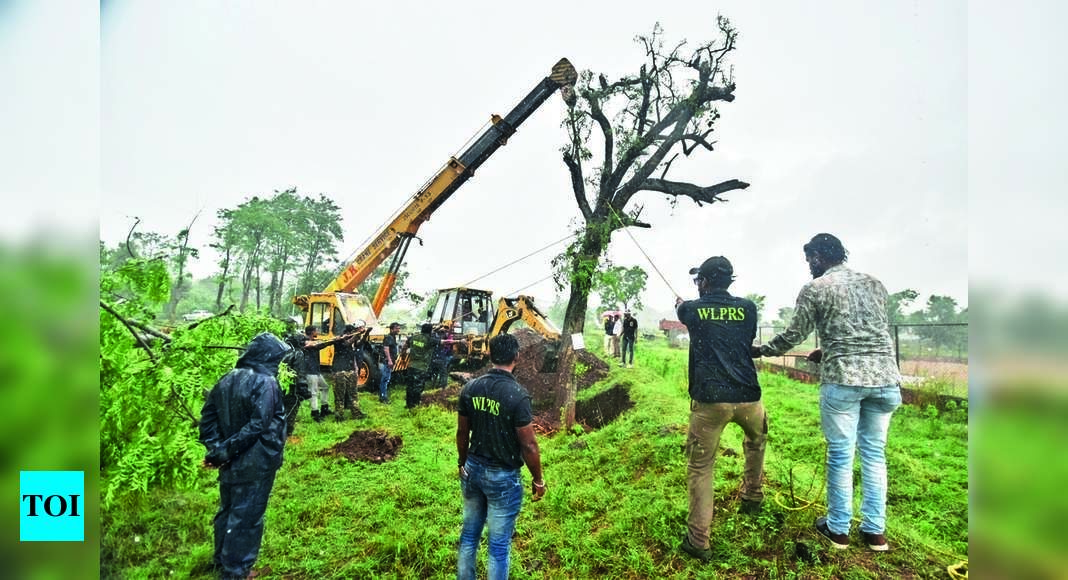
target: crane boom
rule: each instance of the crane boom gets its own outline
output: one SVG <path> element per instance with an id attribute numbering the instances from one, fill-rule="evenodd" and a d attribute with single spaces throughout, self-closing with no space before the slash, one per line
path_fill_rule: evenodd
<path id="1" fill-rule="evenodd" d="M 494 115 L 490 126 L 458 157 L 452 157 L 411 199 L 398 215 L 369 242 L 325 289 L 322 293 L 351 292 L 372 274 L 376 268 L 393 254 L 393 260 L 388 272 L 384 277 L 372 302 L 372 310 L 379 315 L 392 288 L 407 248 L 421 225 L 464 183 L 473 175 L 474 171 L 514 134 L 519 125 L 556 91 L 560 89 L 569 106 L 574 103 L 573 87 L 577 79 L 577 72 L 565 57 L 555 64 L 550 75 L 545 78 L 503 118 Z"/>

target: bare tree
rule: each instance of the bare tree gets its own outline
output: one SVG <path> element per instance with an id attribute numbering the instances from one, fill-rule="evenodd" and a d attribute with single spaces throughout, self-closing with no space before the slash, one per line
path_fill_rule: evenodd
<path id="1" fill-rule="evenodd" d="M 570 292 L 563 325 L 565 335 L 583 331 L 589 296 L 604 252 L 608 247 L 613 232 L 628 227 L 652 227 L 639 219 L 643 206 L 627 207 L 634 195 L 645 190 L 666 194 L 674 205 L 680 197 L 689 197 L 699 206 L 720 201 L 723 194 L 749 186 L 734 178 L 705 186 L 667 179 L 673 163 L 681 157 L 713 151 L 716 141 L 710 140 L 719 114 L 716 103 L 733 101 L 735 86 L 726 58 L 735 48 L 738 33 L 725 17 L 717 17 L 718 38 L 691 48 L 685 40 L 666 46 L 663 31 L 658 23 L 649 36 L 638 36 L 635 41 L 644 49 L 645 59 L 638 72 L 611 82 L 602 74 L 583 71 L 578 88 L 578 102 L 564 123 L 570 141 L 562 148 L 563 160 L 569 172 L 573 191 L 584 222 L 574 243 L 554 261 L 557 283 L 561 288 L 570 282 Z M 602 149 L 594 155 L 595 141 L 599 141 Z"/>

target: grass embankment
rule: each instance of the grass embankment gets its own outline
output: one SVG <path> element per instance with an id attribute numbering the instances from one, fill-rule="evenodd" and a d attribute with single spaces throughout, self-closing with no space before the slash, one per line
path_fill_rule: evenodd
<path id="1" fill-rule="evenodd" d="M 767 374 L 761 376 L 770 427 L 766 464 L 766 509 L 758 516 L 739 516 L 737 491 L 743 465 L 740 429 L 731 425 L 725 432 L 716 470 L 716 510 L 711 537 L 719 558 L 706 566 L 678 552 L 687 510 L 683 447 L 687 426 L 686 351 L 666 348 L 660 340 L 640 343 L 635 369 L 614 368 L 607 379 L 590 390 L 598 391 L 613 384 L 627 383 L 636 406 L 602 429 L 540 437 L 548 494 L 540 503 L 525 502 L 514 540 L 512 574 L 514 578 L 672 578 L 701 577 L 792 578 L 945 577 L 945 567 L 966 558 L 968 535 L 967 419 L 964 412 L 904 407 L 894 415 L 888 447 L 890 481 L 888 535 L 893 551 L 876 555 L 858 547 L 842 552 L 832 551 L 811 531 L 814 518 L 822 514 L 824 446 L 818 427 L 818 387 Z M 454 415 L 434 406 L 406 412 L 399 392 L 389 407 L 363 395 L 364 422 L 311 423 L 306 404 L 271 497 L 259 567 L 270 566 L 274 578 L 453 578 L 462 509 L 455 466 Z M 141 500 L 126 500 L 103 511 L 102 576 L 207 578 L 212 551 L 211 521 L 218 497 L 213 473 L 205 472 L 196 490 L 153 492 Z M 403 437 L 405 443 L 396 460 L 381 464 L 359 463 L 320 454 L 355 430 L 378 428 Z M 484 574 L 485 547 L 479 565 Z"/>

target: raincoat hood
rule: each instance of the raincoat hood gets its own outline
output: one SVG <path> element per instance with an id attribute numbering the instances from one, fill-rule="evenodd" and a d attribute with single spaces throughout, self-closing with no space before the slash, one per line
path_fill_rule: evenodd
<path id="1" fill-rule="evenodd" d="M 274 376 L 277 375 L 279 365 L 286 353 L 293 348 L 269 332 L 265 332 L 258 335 L 251 340 L 245 351 L 238 360 L 236 364 L 236 368 L 250 368 L 255 371 Z"/>

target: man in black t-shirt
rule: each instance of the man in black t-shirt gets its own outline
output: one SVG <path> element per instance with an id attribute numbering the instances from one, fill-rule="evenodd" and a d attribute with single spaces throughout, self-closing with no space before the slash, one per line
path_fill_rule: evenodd
<path id="1" fill-rule="evenodd" d="M 379 402 L 389 404 L 388 390 L 393 368 L 397 360 L 399 353 L 399 348 L 397 339 L 400 329 L 400 323 L 394 322 L 389 325 L 389 332 L 384 338 L 381 346 L 382 350 L 382 358 L 380 367 L 381 375 L 379 390 Z"/>
<path id="2" fill-rule="evenodd" d="M 756 306 L 752 301 L 731 295 L 727 289 L 734 279 L 732 265 L 725 257 L 718 256 L 707 259 L 700 267 L 691 269 L 700 297 L 691 301 L 676 300 L 678 319 L 686 325 L 690 336 L 688 377 L 691 410 L 686 450 L 688 459 L 687 480 L 689 502 L 688 531 L 681 545 L 685 552 L 703 561 L 711 560 L 712 552 L 709 546 L 709 528 L 713 515 L 713 494 L 714 466 L 721 433 L 729 422 L 739 425 L 744 433 L 745 466 L 742 485 L 740 512 L 758 513 L 763 499 L 762 483 L 764 455 L 767 433 L 767 421 L 752 355 L 756 329 Z"/>
<path id="3" fill-rule="evenodd" d="M 622 330 L 621 363 L 630 368 L 633 366 L 634 350 L 638 325 L 636 318 L 633 317 L 631 311 L 627 310 L 624 315 L 622 326 Z M 629 362 L 628 359 L 628 352 L 629 354 Z"/>
<path id="4" fill-rule="evenodd" d="M 532 476 L 532 501 L 538 501 L 544 496 L 546 488 L 542 475 L 540 452 L 532 425 L 531 397 L 517 382 L 512 374 L 519 348 L 518 342 L 514 336 L 503 334 L 489 340 L 490 358 L 493 368 L 484 375 L 469 382 L 460 392 L 456 438 L 459 472 L 464 503 L 462 528 L 458 556 L 457 575 L 460 580 L 474 579 L 476 556 L 483 528 L 488 526 L 488 578 L 508 577 L 511 541 L 523 497 L 520 468 L 525 463 Z"/>

